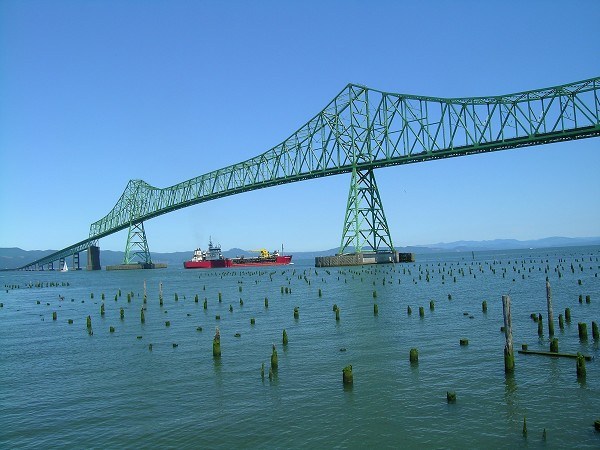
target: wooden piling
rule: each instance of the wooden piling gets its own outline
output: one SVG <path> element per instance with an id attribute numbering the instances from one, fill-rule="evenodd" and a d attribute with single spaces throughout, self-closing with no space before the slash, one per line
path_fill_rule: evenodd
<path id="1" fill-rule="evenodd" d="M 548 322 L 549 336 L 551 339 L 554 335 L 553 309 L 552 306 L 552 298 L 551 289 L 549 281 L 546 281 L 547 306 L 548 318 Z"/>
<path id="2" fill-rule="evenodd" d="M 576 368 L 577 378 L 580 379 L 584 379 L 586 378 L 586 374 L 585 359 L 582 354 L 578 352 L 577 355 L 576 364 Z"/>
<path id="3" fill-rule="evenodd" d="M 218 327 L 216 327 L 215 335 L 213 341 L 213 357 L 221 357 L 220 336 L 220 332 Z"/>
<path id="4" fill-rule="evenodd" d="M 579 322 L 578 325 L 578 331 L 579 339 L 583 341 L 587 340 L 588 338 L 587 328 L 587 324 L 583 322 Z"/>
<path id="5" fill-rule="evenodd" d="M 278 357 L 276 348 L 274 344 L 273 344 L 272 348 L 271 363 L 271 370 L 276 371 L 278 367 Z"/>
<path id="6" fill-rule="evenodd" d="M 343 368 L 343 384 L 348 385 L 353 383 L 353 378 L 352 367 L 353 366 L 349 365 Z"/>
<path id="7" fill-rule="evenodd" d="M 505 369 L 505 373 L 512 373 L 514 370 L 514 352 L 513 348 L 512 325 L 511 310 L 510 305 L 511 301 L 509 295 L 503 295 L 502 298 L 505 335 L 504 360 Z"/>
<path id="8" fill-rule="evenodd" d="M 553 337 L 550 343 L 550 352 L 554 353 L 558 353 L 559 349 L 559 346 L 558 339 Z"/>
<path id="9" fill-rule="evenodd" d="M 565 321 L 568 323 L 572 322 L 571 321 L 571 313 L 570 308 L 566 308 L 565 311 Z"/>
<path id="10" fill-rule="evenodd" d="M 447 403 L 456 403 L 456 393 L 454 392 L 447 391 Z"/>
<path id="11" fill-rule="evenodd" d="M 594 340 L 598 340 L 600 338 L 598 326 L 597 322 L 593 321 L 592 322 L 592 332 L 593 338 Z"/>
<path id="12" fill-rule="evenodd" d="M 376 304 L 374 304 L 374 314 L 375 316 L 378 315 L 378 305 Z"/>
<path id="13" fill-rule="evenodd" d="M 418 364 L 418 349 L 416 348 L 411 348 L 410 351 L 409 355 L 409 359 L 411 364 Z"/>
<path id="14" fill-rule="evenodd" d="M 282 335 L 282 341 L 283 345 L 287 345 L 288 343 L 288 336 L 286 331 L 284 328 Z"/>

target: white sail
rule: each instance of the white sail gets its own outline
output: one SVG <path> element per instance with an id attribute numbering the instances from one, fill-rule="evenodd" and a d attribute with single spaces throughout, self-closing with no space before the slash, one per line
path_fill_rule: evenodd
<path id="1" fill-rule="evenodd" d="M 66 261 L 65 262 L 64 260 L 63 265 L 60 270 L 61 272 L 65 272 L 68 271 L 68 267 Z"/>

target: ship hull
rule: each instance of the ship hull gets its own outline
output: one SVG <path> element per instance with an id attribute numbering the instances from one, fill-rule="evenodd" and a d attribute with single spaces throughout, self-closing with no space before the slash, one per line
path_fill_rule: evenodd
<path id="1" fill-rule="evenodd" d="M 284 256 L 280 256 L 269 258 L 238 258 L 228 259 L 230 258 L 215 260 L 191 261 L 184 261 L 184 269 L 206 269 L 219 268 L 242 267 L 270 266 L 283 265 L 287 265 L 291 263 L 292 255 L 286 255 Z"/>
<path id="2" fill-rule="evenodd" d="M 269 258 L 236 258 L 232 259 L 232 267 L 243 267 L 266 266 L 283 265 L 287 265 L 291 263 L 292 255 L 285 255 Z"/>
<path id="3" fill-rule="evenodd" d="M 214 260 L 192 261 L 184 261 L 184 269 L 203 269 L 222 268 L 231 267 L 232 263 L 230 259 L 220 259 L 218 260 Z"/>

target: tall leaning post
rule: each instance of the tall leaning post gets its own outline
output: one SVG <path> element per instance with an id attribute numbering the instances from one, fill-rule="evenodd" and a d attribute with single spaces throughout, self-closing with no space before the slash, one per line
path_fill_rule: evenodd
<path id="1" fill-rule="evenodd" d="M 552 298 L 551 289 L 549 281 L 546 281 L 547 306 L 548 312 L 548 322 L 549 336 L 551 339 L 554 335 L 553 309 L 552 308 Z"/>
<path id="2" fill-rule="evenodd" d="M 504 323 L 505 337 L 504 360 L 505 369 L 505 373 L 512 373 L 514 370 L 514 354 L 513 347 L 512 328 L 512 324 L 510 306 L 510 298 L 507 294 L 502 296 L 503 311 Z"/>

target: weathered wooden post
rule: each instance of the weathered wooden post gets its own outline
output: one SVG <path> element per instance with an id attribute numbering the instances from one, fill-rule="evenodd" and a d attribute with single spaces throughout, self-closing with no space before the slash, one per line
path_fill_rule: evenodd
<path id="1" fill-rule="evenodd" d="M 409 359 L 411 364 L 418 364 L 418 349 L 416 348 L 411 348 L 410 351 L 409 355 Z"/>
<path id="2" fill-rule="evenodd" d="M 375 303 L 374 306 L 374 315 L 378 315 L 378 304 Z"/>
<path id="3" fill-rule="evenodd" d="M 140 319 L 142 324 L 145 323 L 145 316 L 143 307 L 142 306 L 140 313 Z"/>
<path id="4" fill-rule="evenodd" d="M 570 308 L 566 308 L 565 311 L 565 321 L 568 323 L 572 322 L 571 321 L 571 313 Z"/>
<path id="5" fill-rule="evenodd" d="M 541 338 L 543 335 L 543 319 L 541 313 L 539 313 L 538 318 L 538 334 Z"/>
<path id="6" fill-rule="evenodd" d="M 584 356 L 580 353 L 579 352 L 577 353 L 576 366 L 577 378 L 580 379 L 585 379 L 586 377 L 586 373 L 585 360 Z"/>
<path id="7" fill-rule="evenodd" d="M 554 335 L 553 311 L 552 304 L 552 298 L 551 289 L 549 281 L 546 281 L 547 306 L 548 312 L 548 322 L 549 336 L 551 339 Z"/>
<path id="8" fill-rule="evenodd" d="M 221 357 L 220 336 L 220 332 L 218 327 L 216 327 L 216 330 L 215 335 L 213 341 L 213 357 Z"/>
<path id="9" fill-rule="evenodd" d="M 272 348 L 271 363 L 271 370 L 276 371 L 278 367 L 278 357 L 275 345 L 273 344 Z"/>
<path id="10" fill-rule="evenodd" d="M 343 368 L 343 384 L 348 385 L 353 383 L 353 378 L 352 367 L 353 366 L 349 365 Z"/>
<path id="11" fill-rule="evenodd" d="M 600 338 L 598 325 L 597 322 L 593 321 L 592 322 L 592 332 L 593 338 L 594 340 L 598 340 Z"/>
<path id="12" fill-rule="evenodd" d="M 562 314 L 559 314 L 559 327 L 562 331 L 564 328 L 564 319 Z"/>
<path id="13" fill-rule="evenodd" d="M 143 298 L 143 302 L 146 303 L 147 299 L 147 291 L 146 280 L 144 280 L 143 288 L 144 290 Z"/>
<path id="14" fill-rule="evenodd" d="M 283 345 L 287 345 L 288 343 L 288 336 L 286 331 L 284 328 L 282 335 L 282 341 Z"/>
<path id="15" fill-rule="evenodd" d="M 585 322 L 579 322 L 578 325 L 578 329 L 579 339 L 583 341 L 588 340 L 587 325 Z"/>
<path id="16" fill-rule="evenodd" d="M 123 320 L 124 318 L 124 309 L 122 306 L 120 309 L 120 319 Z"/>
<path id="17" fill-rule="evenodd" d="M 554 353 L 558 353 L 559 349 L 558 340 L 557 338 L 552 338 L 550 344 L 550 352 Z"/>
<path id="18" fill-rule="evenodd" d="M 159 282 L 159 303 L 161 307 L 163 304 L 163 297 L 162 282 Z"/>
<path id="19" fill-rule="evenodd" d="M 512 326 L 512 322 L 510 304 L 510 298 L 507 294 L 502 296 L 505 336 L 504 358 L 505 372 L 508 373 L 512 373 L 514 370 L 514 353 L 513 349 Z"/>
<path id="20" fill-rule="evenodd" d="M 447 391 L 447 403 L 456 403 L 456 393 L 454 392 Z"/>

